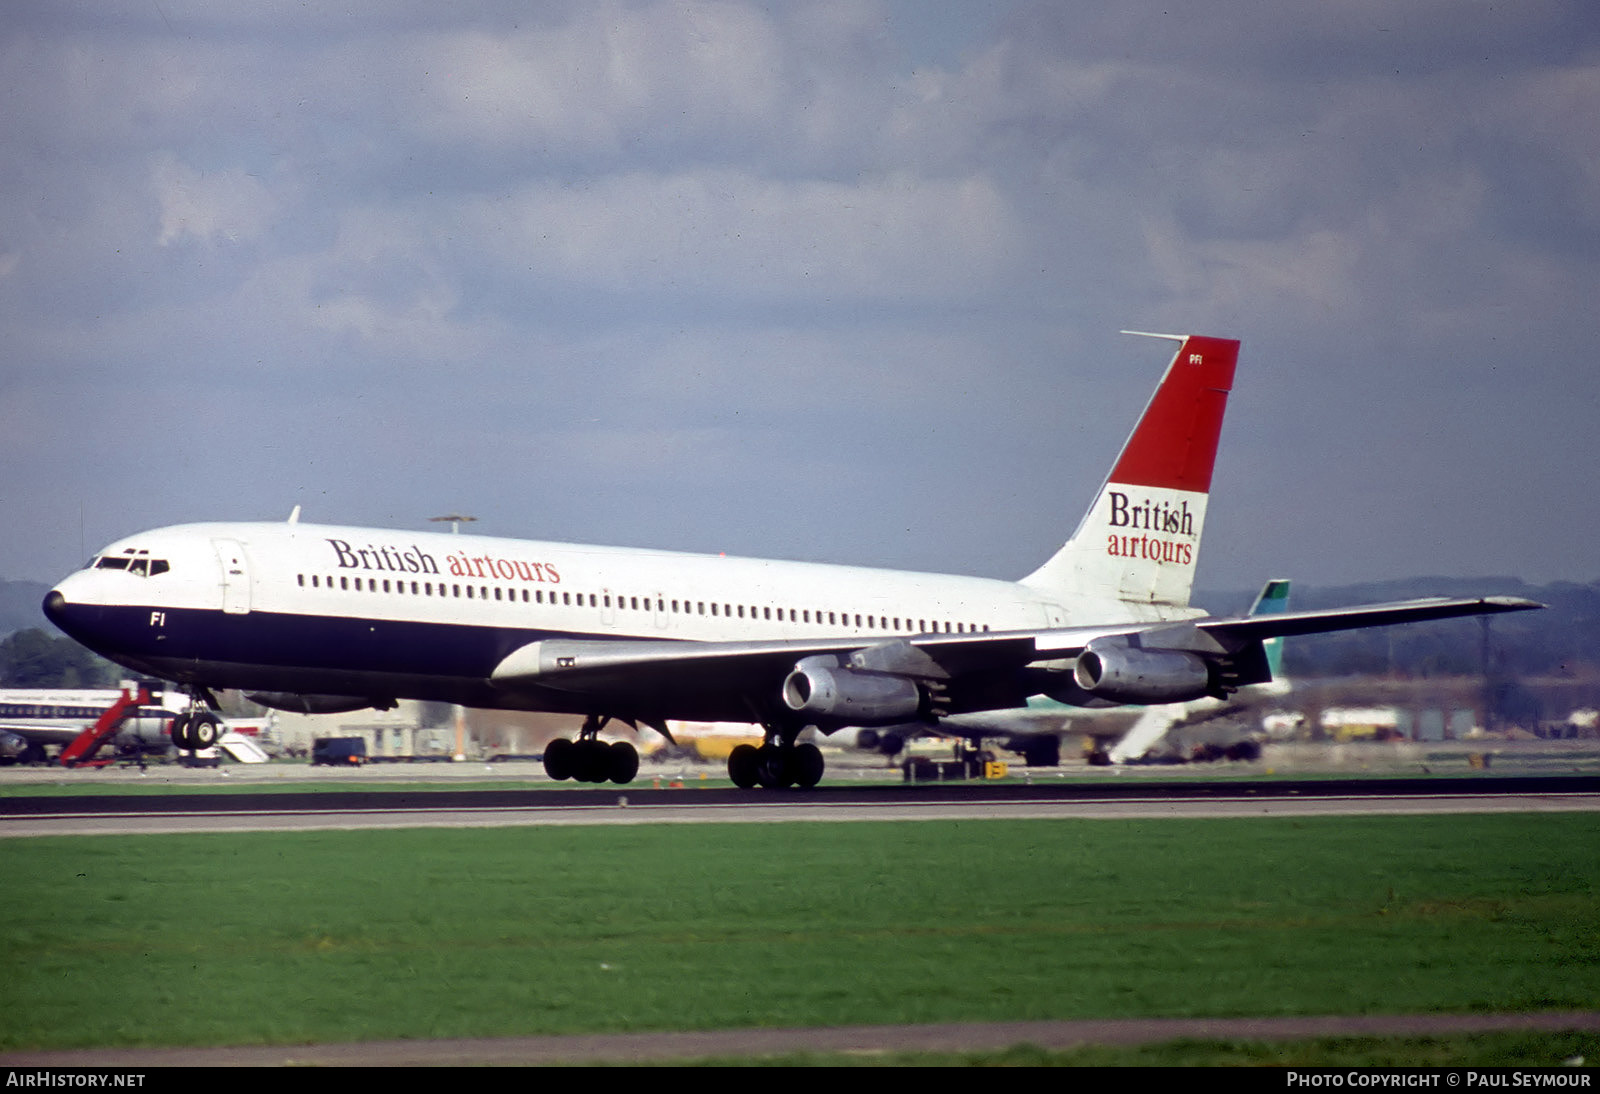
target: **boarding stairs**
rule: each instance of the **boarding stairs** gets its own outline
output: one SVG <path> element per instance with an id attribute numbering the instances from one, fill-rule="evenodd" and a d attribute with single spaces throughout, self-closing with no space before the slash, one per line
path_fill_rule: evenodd
<path id="1" fill-rule="evenodd" d="M 113 762 L 113 758 L 96 759 L 95 755 L 103 744 L 115 736 L 124 720 L 141 707 L 152 703 L 152 697 L 147 689 L 141 686 L 133 694 L 124 688 L 120 698 L 99 717 L 96 722 L 81 733 L 61 752 L 57 762 L 63 767 L 103 767 Z"/>

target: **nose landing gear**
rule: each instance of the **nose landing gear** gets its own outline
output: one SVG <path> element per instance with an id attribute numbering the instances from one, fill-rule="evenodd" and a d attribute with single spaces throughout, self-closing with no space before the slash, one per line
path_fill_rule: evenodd
<path id="1" fill-rule="evenodd" d="M 170 732 L 173 745 L 181 751 L 199 751 L 215 747 L 223 732 L 221 721 L 215 713 L 219 706 L 214 696 L 205 688 L 196 688 L 190 691 L 190 705 L 188 710 L 174 718 Z"/>

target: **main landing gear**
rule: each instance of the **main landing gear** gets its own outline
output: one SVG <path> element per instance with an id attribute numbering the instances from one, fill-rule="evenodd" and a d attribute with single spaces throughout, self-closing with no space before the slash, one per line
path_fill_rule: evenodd
<path id="1" fill-rule="evenodd" d="M 809 743 L 796 744 L 794 738 L 798 731 L 786 733 L 768 727 L 765 742 L 760 748 L 749 744 L 739 745 L 732 750 L 728 762 L 729 777 L 739 788 L 750 789 L 758 785 L 770 789 L 780 789 L 791 786 L 807 790 L 817 785 L 825 769 L 824 757 L 816 745 Z"/>
<path id="2" fill-rule="evenodd" d="M 607 743 L 597 740 L 597 733 L 610 719 L 590 714 L 586 719 L 576 741 L 561 737 L 550 741 L 545 748 L 543 761 L 547 775 L 557 781 L 572 779 L 581 782 L 603 783 L 609 781 L 619 784 L 631 782 L 637 774 L 639 763 L 638 751 L 628 742 Z"/>

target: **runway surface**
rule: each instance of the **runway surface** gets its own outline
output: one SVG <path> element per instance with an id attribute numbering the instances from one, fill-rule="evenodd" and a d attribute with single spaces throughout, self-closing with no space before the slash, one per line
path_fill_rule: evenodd
<path id="1" fill-rule="evenodd" d="M 332 789 L 317 791 L 34 796 L 0 798 L 0 837 L 421 827 L 707 823 L 770 823 L 881 820 L 1068 818 L 1098 819 L 1586 811 L 1600 810 L 1600 776 L 1448 777 L 1328 780 L 1059 782 L 1034 785 L 963 783 L 905 786 L 826 786 L 803 792 L 742 791 L 722 788 L 632 786 L 595 789 L 555 786 L 527 789 Z"/>

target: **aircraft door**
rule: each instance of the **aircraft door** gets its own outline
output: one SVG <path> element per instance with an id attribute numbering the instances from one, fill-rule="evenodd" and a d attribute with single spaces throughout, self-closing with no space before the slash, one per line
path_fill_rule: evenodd
<path id="1" fill-rule="evenodd" d="M 221 567 L 221 582 L 223 611 L 228 614 L 247 614 L 251 608 L 251 585 L 248 561 L 242 545 L 235 540 L 219 539 L 213 541 Z"/>

